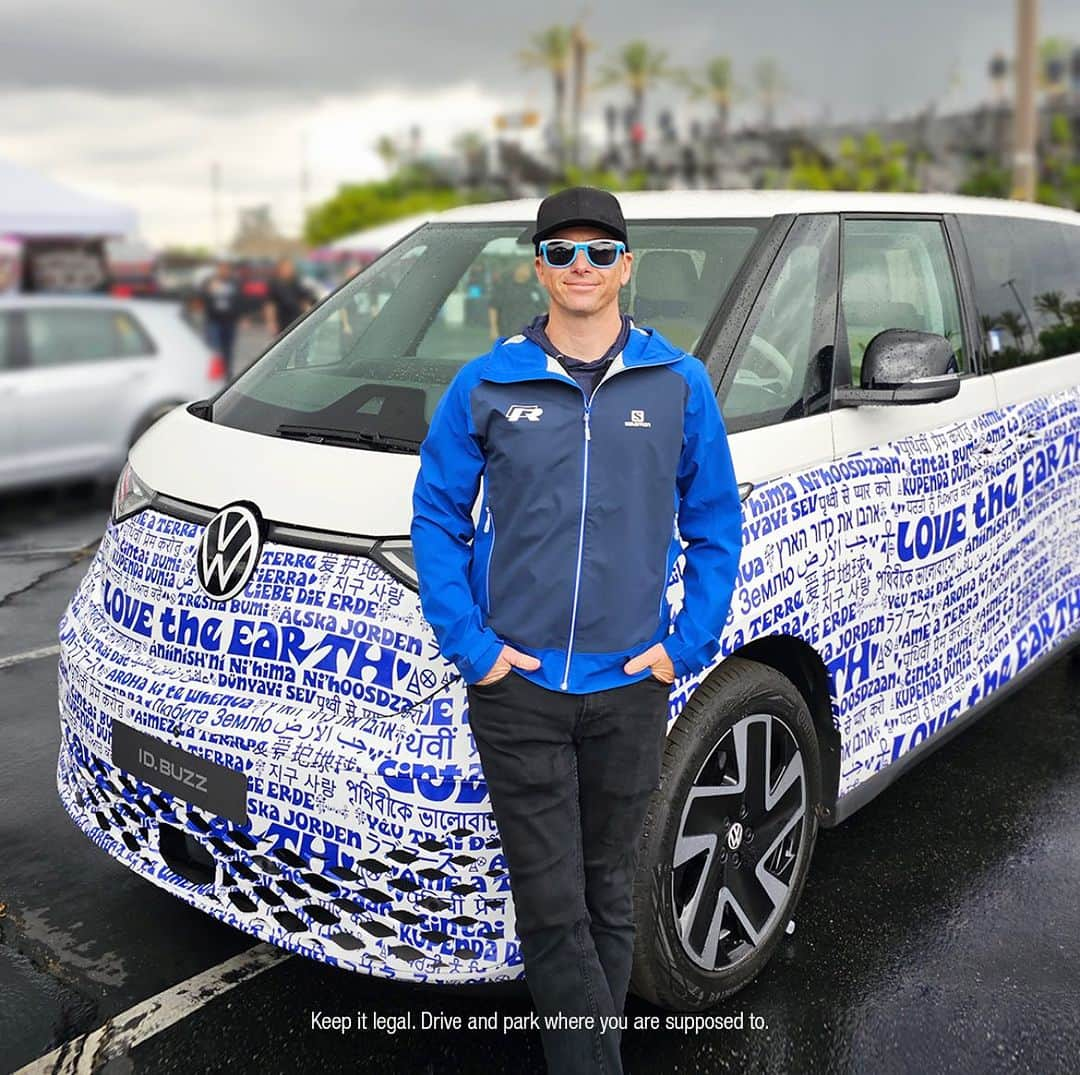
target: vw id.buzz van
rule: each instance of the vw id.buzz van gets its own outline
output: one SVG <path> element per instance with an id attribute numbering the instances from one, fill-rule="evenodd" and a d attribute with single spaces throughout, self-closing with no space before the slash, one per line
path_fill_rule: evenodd
<path id="1" fill-rule="evenodd" d="M 672 686 L 664 772 L 647 820 L 636 892 L 635 990 L 657 1004 L 702 1009 L 749 981 L 776 950 L 801 893 L 819 827 L 836 825 L 1080 637 L 1080 216 L 1019 203 L 941 196 L 767 192 L 672 192 L 623 195 L 636 262 L 623 309 L 704 363 L 720 400 L 743 502 L 740 574 L 714 665 Z M 530 263 L 535 201 L 456 209 L 418 228 L 280 336 L 248 371 L 214 397 L 174 409 L 133 445 L 98 553 L 59 624 L 60 797 L 78 826 L 108 854 L 185 901 L 255 936 L 328 963 L 387 978 L 445 984 L 513 979 L 523 974 L 508 873 L 469 728 L 465 687 L 423 619 L 408 534 L 418 449 L 440 396 L 462 364 L 491 348 L 493 324 L 523 324 L 542 310 L 541 295 L 515 267 Z M 669 579 L 672 614 L 681 607 L 681 560 Z"/>

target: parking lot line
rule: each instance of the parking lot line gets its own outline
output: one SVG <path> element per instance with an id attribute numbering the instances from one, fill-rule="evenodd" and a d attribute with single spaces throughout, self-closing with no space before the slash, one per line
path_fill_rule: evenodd
<path id="1" fill-rule="evenodd" d="M 22 653 L 4 657 L 0 657 L 0 669 L 32 660 L 58 654 L 60 650 L 60 645 L 52 645 L 37 648 Z"/>
<path id="2" fill-rule="evenodd" d="M 251 948 L 152 997 L 113 1017 L 98 1029 L 74 1039 L 18 1070 L 14 1075 L 85 1075 L 98 1070 L 110 1060 L 127 1054 L 142 1042 L 185 1018 L 226 992 L 290 957 L 291 953 L 274 945 L 259 943 Z"/>

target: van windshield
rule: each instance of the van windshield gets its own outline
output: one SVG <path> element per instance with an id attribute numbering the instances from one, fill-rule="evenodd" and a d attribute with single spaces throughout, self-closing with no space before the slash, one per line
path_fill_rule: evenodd
<path id="1" fill-rule="evenodd" d="M 429 224 L 417 230 L 342 287 L 274 345 L 215 400 L 207 416 L 213 422 L 258 433 L 395 451 L 416 451 L 441 396 L 458 370 L 468 361 L 489 350 L 495 338 L 514 334 L 547 308 L 546 295 L 535 279 L 530 221 L 503 224 Z M 630 224 L 630 244 L 635 257 L 633 276 L 620 295 L 620 304 L 639 324 L 653 327 L 677 346 L 693 353 L 709 319 L 766 223 L 760 219 L 685 223 L 663 222 Z"/>

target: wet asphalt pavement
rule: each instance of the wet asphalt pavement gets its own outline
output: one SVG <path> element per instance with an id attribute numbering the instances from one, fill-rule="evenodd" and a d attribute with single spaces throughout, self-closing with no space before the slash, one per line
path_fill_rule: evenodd
<path id="1" fill-rule="evenodd" d="M 623 1035 L 627 1072 L 1020 1072 L 1080 1072 L 1080 663 L 1064 657 L 837 829 L 821 832 L 793 933 L 761 977 L 710 1014 L 742 1017 L 743 1030 L 629 1030 Z M 127 871 L 95 848 L 69 821 L 56 796 L 56 657 L 51 655 L 5 665 L 4 658 L 54 644 L 56 621 L 80 578 L 106 521 L 107 498 L 82 486 L 0 497 L 0 995 L 0 1072 L 9 1072 L 156 994 L 251 947 L 253 940 L 201 914 Z M 527 1016 L 532 1007 L 522 989 L 476 994 L 395 986 L 290 957 L 223 994 L 103 1068 L 110 1072 L 293 1071 L 542 1072 L 542 1054 L 536 1032 L 419 1030 L 420 1014 Z M 403 1016 L 412 1011 L 414 1030 L 359 1030 L 359 1013 Z M 312 1014 L 352 1016 L 352 1030 L 312 1029 Z M 667 1014 L 631 997 L 627 1017 Z"/>

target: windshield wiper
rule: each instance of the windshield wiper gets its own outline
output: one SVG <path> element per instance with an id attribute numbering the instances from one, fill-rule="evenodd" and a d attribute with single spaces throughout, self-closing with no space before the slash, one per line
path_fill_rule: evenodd
<path id="1" fill-rule="evenodd" d="M 410 438 L 397 437 L 373 431 L 367 432 L 348 429 L 301 425 L 282 424 L 276 429 L 276 434 L 281 437 L 342 446 L 361 446 L 391 452 L 415 453 L 419 448 L 421 442 Z"/>

